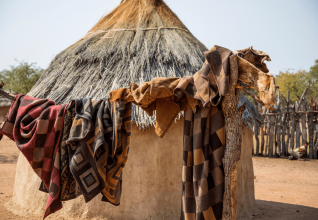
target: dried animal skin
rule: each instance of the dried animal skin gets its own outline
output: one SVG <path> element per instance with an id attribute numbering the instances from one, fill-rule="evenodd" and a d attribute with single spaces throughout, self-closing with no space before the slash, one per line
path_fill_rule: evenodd
<path id="1" fill-rule="evenodd" d="M 276 92 L 276 88 L 275 81 L 273 75 L 268 73 L 269 72 L 264 61 L 266 60 L 270 61 L 269 55 L 261 51 L 255 50 L 251 47 L 244 50 L 238 50 L 233 53 L 238 55 L 238 64 L 239 78 L 238 80 L 247 84 L 252 88 L 256 89 L 259 94 L 261 100 L 264 104 L 269 105 L 274 105 L 275 103 L 274 97 Z M 241 88 L 238 85 L 237 88 Z"/>

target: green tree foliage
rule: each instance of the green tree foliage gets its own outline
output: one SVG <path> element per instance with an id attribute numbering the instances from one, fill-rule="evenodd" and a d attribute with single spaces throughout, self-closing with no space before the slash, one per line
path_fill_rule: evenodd
<path id="1" fill-rule="evenodd" d="M 307 74 L 306 78 L 307 86 L 310 90 L 310 94 L 314 100 L 314 98 L 318 98 L 318 60 L 316 60 L 315 63 L 315 65 L 311 67 L 309 72 Z"/>
<path id="2" fill-rule="evenodd" d="M 307 74 L 305 70 L 300 70 L 296 72 L 290 71 L 292 70 L 288 70 L 286 71 L 280 71 L 278 75 L 276 77 L 275 81 L 279 88 L 280 93 L 287 97 L 288 89 L 290 92 L 290 99 L 293 101 L 299 100 L 299 99 L 303 92 L 306 87 L 305 84 L 306 78 L 305 80 Z"/>
<path id="3" fill-rule="evenodd" d="M 302 70 L 296 71 L 294 72 L 290 70 L 284 71 L 280 71 L 275 80 L 277 85 L 280 87 L 279 90 L 286 98 L 287 94 L 288 89 L 290 92 L 290 97 L 292 101 L 300 100 L 299 99 L 300 97 L 305 89 L 305 88 L 309 88 L 309 91 L 307 93 L 307 102 L 308 100 L 309 102 L 312 97 L 314 99 L 318 97 L 318 60 L 316 60 L 315 65 L 311 67 L 309 72 Z"/>
<path id="4" fill-rule="evenodd" d="M 17 63 L 19 64 L 15 66 L 10 66 L 10 70 L 5 69 L 0 72 L 0 80 L 4 82 L 5 84 L 3 88 L 5 90 L 7 90 L 13 93 L 16 93 L 27 94 L 42 74 L 44 70 L 38 67 L 36 67 L 34 63 L 29 64 L 29 63 L 22 61 Z"/>

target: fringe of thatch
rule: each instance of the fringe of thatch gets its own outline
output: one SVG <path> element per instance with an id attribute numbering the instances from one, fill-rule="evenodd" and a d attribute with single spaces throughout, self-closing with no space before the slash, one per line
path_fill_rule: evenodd
<path id="1" fill-rule="evenodd" d="M 243 122 L 249 129 L 253 131 L 253 127 L 256 123 L 260 125 L 261 125 L 265 122 L 264 121 L 261 115 L 255 105 L 242 93 L 238 104 L 238 108 L 244 104 L 245 102 L 246 104 L 246 108 L 242 115 Z"/>
<path id="2" fill-rule="evenodd" d="M 177 17 L 162 0 L 126 0 L 97 23 L 83 38 L 60 53 L 55 57 L 40 79 L 29 93 L 30 96 L 53 99 L 57 104 L 66 103 L 77 97 L 105 98 L 110 91 L 129 86 L 131 82 L 140 83 L 152 80 L 157 77 L 182 77 L 186 75 L 192 75 L 200 69 L 204 61 L 204 52 L 208 49 L 194 37 Z M 133 119 L 140 127 L 145 128 L 155 123 L 155 117 L 150 117 L 138 107 L 133 107 Z M 152 30 L 121 30 L 117 29 L 141 29 L 143 28 L 157 28 Z M 181 29 L 158 29 L 162 27 L 176 27 Z"/>

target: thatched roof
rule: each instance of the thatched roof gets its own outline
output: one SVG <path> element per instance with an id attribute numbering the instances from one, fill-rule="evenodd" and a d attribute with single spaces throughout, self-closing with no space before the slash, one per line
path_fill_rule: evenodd
<path id="1" fill-rule="evenodd" d="M 258 123 L 260 125 L 264 123 L 264 121 L 261 115 L 255 105 L 251 102 L 249 100 L 244 94 L 245 93 L 242 93 L 238 104 L 238 108 L 241 106 L 245 103 L 246 103 L 246 108 L 242 115 L 242 119 L 245 126 L 246 125 L 249 129 L 253 131 L 253 127 L 255 123 Z"/>
<path id="2" fill-rule="evenodd" d="M 77 97 L 105 98 L 109 92 L 122 87 L 128 87 L 131 82 L 140 83 L 151 80 L 157 77 L 181 77 L 193 74 L 200 70 L 205 60 L 204 53 L 207 49 L 201 42 L 196 39 L 179 19 L 162 0 L 126 0 L 104 17 L 82 38 L 77 42 L 58 54 L 29 93 L 33 97 L 53 99 L 57 104 L 66 103 Z M 155 116 L 149 117 L 139 106 L 134 106 L 132 118 L 142 129 L 155 124 Z M 248 102 L 247 109 L 243 114 L 243 121 L 249 128 L 254 118 L 259 121 L 259 117 L 252 109 L 253 105 L 244 95 L 240 102 Z"/>
<path id="3" fill-rule="evenodd" d="M 8 99 L 0 96 L 0 107 L 10 107 L 12 102 L 13 101 L 11 101 Z"/>
<path id="4" fill-rule="evenodd" d="M 206 47 L 194 37 L 186 27 L 162 0 L 126 0 L 104 17 L 81 39 L 57 55 L 28 95 L 41 98 L 50 98 L 58 104 L 65 103 L 77 97 L 105 98 L 111 90 L 129 86 L 131 82 L 140 83 L 159 77 L 182 77 L 186 75 L 192 75 L 200 69 L 205 59 L 203 52 L 207 51 Z M 154 123 L 154 117 L 150 118 L 138 107 L 134 107 L 133 120 L 142 125 L 148 125 Z"/>

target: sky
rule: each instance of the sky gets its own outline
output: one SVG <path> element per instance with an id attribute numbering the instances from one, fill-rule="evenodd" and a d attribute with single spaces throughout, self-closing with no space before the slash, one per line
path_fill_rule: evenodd
<path id="1" fill-rule="evenodd" d="M 208 48 L 218 45 L 234 50 L 243 49 L 251 46 L 255 49 L 264 51 L 269 54 L 272 60 L 267 65 L 271 73 L 275 75 L 282 71 L 290 69 L 296 70 L 303 69 L 308 70 L 318 58 L 318 0 L 269 0 L 265 1 L 255 0 L 228 0 L 224 1 L 216 0 L 165 0 L 166 4 L 174 11 L 192 33 Z M 47 68 L 54 56 L 78 40 L 87 33 L 89 29 L 95 25 L 99 19 L 117 6 L 120 0 L 36 0 L 0 0 L 0 70 L 9 69 L 11 65 L 17 65 L 16 60 L 33 63 L 42 68 Z"/>

